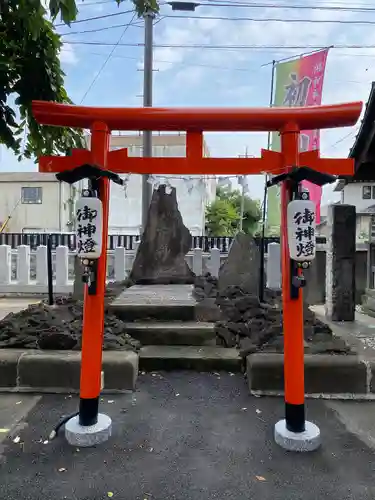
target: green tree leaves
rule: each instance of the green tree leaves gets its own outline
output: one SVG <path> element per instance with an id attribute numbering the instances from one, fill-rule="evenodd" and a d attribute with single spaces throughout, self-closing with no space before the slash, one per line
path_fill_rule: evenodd
<path id="1" fill-rule="evenodd" d="M 209 236 L 232 236 L 238 232 L 241 213 L 241 195 L 240 191 L 219 187 L 216 193 L 216 199 L 206 208 L 206 231 Z M 261 217 L 261 212 L 259 202 L 245 196 L 244 201 L 243 230 L 245 233 L 254 234 L 257 229 L 259 221 Z"/>
<path id="2" fill-rule="evenodd" d="M 71 103 L 64 86 L 64 75 L 58 58 L 62 43 L 52 24 L 47 18 L 47 12 L 40 0 L 0 0 L 0 142 L 17 154 L 19 159 L 37 157 L 41 155 L 64 154 L 69 150 L 83 145 L 82 131 L 66 128 L 41 126 L 34 120 L 31 110 L 32 100 L 43 100 L 61 103 Z M 77 18 L 77 9 L 75 0 L 49 0 L 49 12 L 53 21 L 60 15 L 62 21 L 68 25 Z M 148 9 L 158 11 L 157 0 L 132 0 L 139 17 Z M 113 0 L 119 4 L 122 0 Z"/>

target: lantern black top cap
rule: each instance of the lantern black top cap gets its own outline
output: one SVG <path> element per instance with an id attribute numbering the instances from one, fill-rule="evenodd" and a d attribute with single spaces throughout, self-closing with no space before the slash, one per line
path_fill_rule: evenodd
<path id="1" fill-rule="evenodd" d="M 117 184 L 123 185 L 124 183 L 123 179 L 117 174 L 94 165 L 84 164 L 80 166 L 73 169 L 62 172 L 57 173 L 56 176 L 57 180 L 71 184 L 75 183 L 81 180 L 86 179 L 94 180 L 103 177 L 105 177 Z"/>
<path id="2" fill-rule="evenodd" d="M 283 174 L 275 176 L 267 182 L 267 187 L 271 187 L 280 183 L 285 180 L 290 180 L 295 183 L 299 183 L 305 180 L 319 186 L 323 186 L 327 184 L 335 182 L 338 179 L 334 176 L 329 174 L 322 173 L 308 167 L 300 167 L 298 168 L 294 167 L 290 172 Z"/>
<path id="3" fill-rule="evenodd" d="M 195 10 L 200 4 L 195 2 L 179 1 L 169 1 L 171 2 L 167 2 L 172 8 L 173 11 L 181 11 L 194 12 Z"/>

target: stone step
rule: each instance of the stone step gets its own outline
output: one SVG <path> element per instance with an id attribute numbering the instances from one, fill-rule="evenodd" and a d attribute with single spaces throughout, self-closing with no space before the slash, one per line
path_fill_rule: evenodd
<path id="1" fill-rule="evenodd" d="M 124 321 L 140 321 L 145 320 L 168 321 L 184 321 L 189 322 L 195 320 L 195 308 L 190 306 L 182 306 L 182 305 L 170 307 L 161 305 L 159 306 L 149 306 L 138 304 L 140 305 L 132 305 L 120 307 L 111 307 L 112 312 L 118 317 Z"/>
<path id="2" fill-rule="evenodd" d="M 193 285 L 136 285 L 124 290 L 112 303 L 110 307 L 112 312 L 125 321 L 141 320 L 151 318 L 160 321 L 180 320 L 181 321 L 194 321 L 196 301 L 192 295 Z"/>
<path id="3" fill-rule="evenodd" d="M 124 330 L 134 338 L 140 341 L 142 345 L 186 345 L 197 346 L 211 344 L 215 345 L 215 340 L 214 323 L 196 322 L 183 322 L 179 321 L 161 322 L 152 321 L 148 322 L 134 322 L 126 323 Z"/>
<path id="4" fill-rule="evenodd" d="M 150 345 L 141 348 L 139 355 L 139 369 L 145 371 L 193 370 L 203 372 L 223 371 L 234 372 L 240 372 L 242 368 L 242 360 L 239 355 L 239 351 L 234 348 L 225 348 L 218 346 L 172 346 Z"/>

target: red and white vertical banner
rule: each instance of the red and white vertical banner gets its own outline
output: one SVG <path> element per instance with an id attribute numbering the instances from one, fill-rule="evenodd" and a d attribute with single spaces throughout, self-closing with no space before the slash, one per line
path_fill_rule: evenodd
<path id="1" fill-rule="evenodd" d="M 300 82 L 304 96 L 301 100 L 306 102 L 299 104 L 305 106 L 321 105 L 324 78 L 327 58 L 329 49 L 325 49 L 300 59 L 299 70 L 299 76 Z M 320 145 L 320 130 L 310 130 L 308 131 L 301 131 L 300 151 L 305 151 L 319 149 Z M 310 198 L 316 204 L 316 223 L 320 224 L 320 209 L 322 194 L 322 187 L 318 186 L 307 181 L 303 181 L 302 185 L 309 190 Z"/>

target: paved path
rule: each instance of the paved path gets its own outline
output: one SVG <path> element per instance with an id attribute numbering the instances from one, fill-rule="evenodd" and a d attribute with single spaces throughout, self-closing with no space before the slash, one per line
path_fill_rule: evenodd
<path id="1" fill-rule="evenodd" d="M 127 500 L 314 500 L 318 499 L 373 500 L 375 493 L 374 473 L 375 469 L 375 408 L 374 403 L 327 403 L 316 400 L 308 402 L 308 416 L 322 428 L 324 446 L 316 453 L 299 455 L 286 452 L 273 443 L 272 426 L 283 413 L 283 400 L 249 397 L 242 375 L 182 373 L 140 375 L 138 393 L 105 398 L 101 403 L 103 411 L 112 416 L 114 423 L 114 434 L 111 441 L 95 449 L 78 449 L 69 447 L 62 436 L 47 444 L 42 443 L 60 417 L 77 408 L 77 399 L 66 396 L 44 396 L 39 400 L 29 400 L 30 396 L 19 396 L 19 406 L 13 398 L 12 408 L 18 410 L 28 399 L 20 429 L 12 430 L 12 437 L 19 436 L 21 442 L 15 443 L 8 437 L 3 441 L 2 462 L 0 469 L 1 497 L 8 500 L 104 500 L 108 498 Z"/>
<path id="2" fill-rule="evenodd" d="M 342 337 L 355 347 L 360 354 L 365 358 L 373 358 L 375 353 L 375 318 L 365 314 L 357 312 L 355 312 L 355 321 L 351 322 L 335 322 L 329 321 L 325 318 L 324 305 L 311 306 L 312 311 L 324 322 L 328 323 L 334 333 Z"/>
<path id="3" fill-rule="evenodd" d="M 22 310 L 27 308 L 29 304 L 38 303 L 42 299 L 18 298 L 0 298 L 0 320 L 2 319 L 11 312 L 16 313 Z"/>

